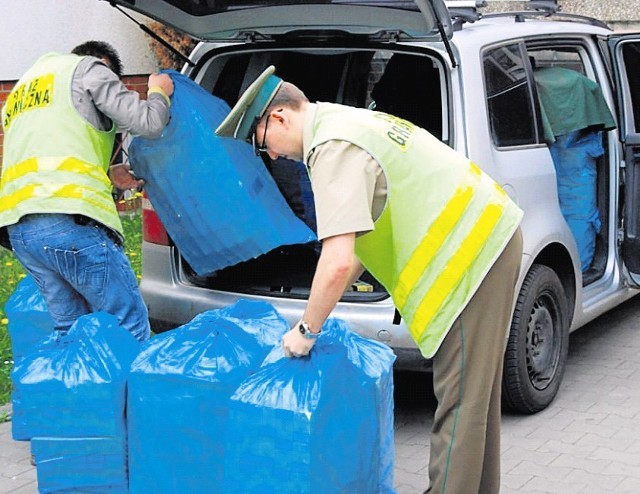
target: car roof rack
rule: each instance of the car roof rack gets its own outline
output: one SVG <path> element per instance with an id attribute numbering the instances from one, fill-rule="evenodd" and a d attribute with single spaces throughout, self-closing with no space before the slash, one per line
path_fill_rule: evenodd
<path id="1" fill-rule="evenodd" d="M 480 19 L 482 15 L 478 10 L 479 8 L 488 6 L 486 0 L 446 0 L 444 3 L 448 9 L 451 18 L 454 31 L 461 29 L 464 23 L 472 23 Z"/>
<path id="2" fill-rule="evenodd" d="M 525 4 L 530 10 L 513 12 L 496 12 L 483 14 L 482 17 L 488 18 L 493 17 L 514 17 L 516 22 L 524 22 L 526 18 L 541 17 L 554 17 L 560 20 L 580 22 L 608 29 L 611 29 L 606 23 L 598 19 L 578 14 L 560 12 L 561 8 L 557 0 L 530 0 Z"/>

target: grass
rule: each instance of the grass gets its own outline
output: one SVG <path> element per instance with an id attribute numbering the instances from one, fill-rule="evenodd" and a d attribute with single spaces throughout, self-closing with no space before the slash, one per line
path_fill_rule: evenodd
<path id="1" fill-rule="evenodd" d="M 10 338 L 8 332 L 8 320 L 4 309 L 6 301 L 10 297 L 19 281 L 25 277 L 25 271 L 12 253 L 4 248 L 0 248 L 0 385 L 0 406 L 9 402 L 11 391 L 10 373 L 13 366 Z M 139 209 L 121 216 L 125 235 L 125 251 L 137 276 L 140 280 L 142 259 L 141 252 L 142 231 L 141 226 L 141 215 Z M 0 423 L 8 418 L 0 413 Z"/>

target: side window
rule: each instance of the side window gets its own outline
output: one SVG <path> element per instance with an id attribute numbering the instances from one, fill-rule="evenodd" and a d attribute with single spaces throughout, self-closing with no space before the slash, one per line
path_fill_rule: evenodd
<path id="1" fill-rule="evenodd" d="M 501 147 L 529 145 L 538 143 L 537 127 L 530 83 L 527 73 L 523 52 L 519 43 L 486 50 L 483 56 L 484 75 L 492 137 L 495 145 Z"/>
<path id="2" fill-rule="evenodd" d="M 532 69 L 537 92 L 540 112 L 544 115 L 543 122 L 545 140 L 549 143 L 555 142 L 557 136 L 564 135 L 572 131 L 600 124 L 605 121 L 609 122 L 607 106 L 598 84 L 590 75 L 594 76 L 592 66 L 585 64 L 589 59 L 583 46 L 556 46 L 552 47 L 536 46 L 528 47 L 528 55 Z"/>
<path id="3" fill-rule="evenodd" d="M 528 52 L 530 61 L 534 70 L 552 67 L 560 67 L 574 71 L 586 76 L 588 76 L 583 60 L 578 48 L 572 47 L 563 48 L 560 47 L 556 48 L 530 48 Z"/>
<path id="4" fill-rule="evenodd" d="M 623 53 L 624 65 L 628 83 L 628 89 L 630 93 L 630 99 L 632 104 L 633 118 L 635 129 L 635 133 L 640 133 L 640 43 L 635 42 L 633 43 L 628 43 L 623 46 Z"/>

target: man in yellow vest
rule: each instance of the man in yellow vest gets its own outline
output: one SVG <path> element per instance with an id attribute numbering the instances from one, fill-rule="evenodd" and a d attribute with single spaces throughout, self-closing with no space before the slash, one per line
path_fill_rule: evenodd
<path id="1" fill-rule="evenodd" d="M 174 89 L 169 75 L 152 74 L 148 79 L 148 100 L 141 100 L 137 92 L 128 90 L 120 80 L 122 65 L 117 52 L 106 42 L 89 41 L 78 46 L 69 54 L 48 53 L 37 60 L 16 84 L 3 107 L 4 149 L 0 187 L 0 240 L 5 247 L 10 247 L 41 290 L 57 330 L 67 330 L 78 317 L 90 312 L 103 311 L 116 315 L 122 326 L 143 342 L 150 334 L 147 310 L 138 290 L 136 278 L 122 247 L 122 226 L 111 194 L 112 184 L 107 174 L 117 129 L 148 137 L 158 137 L 169 120 L 170 96 Z M 116 185 L 121 188 L 135 186 L 137 182 L 121 168 Z"/>
<path id="2" fill-rule="evenodd" d="M 498 185 L 469 160 L 412 123 L 387 114 L 326 103 L 311 103 L 297 87 L 278 78 L 270 66 L 247 90 L 218 129 L 216 134 L 249 141 L 272 158 L 283 157 L 304 161 L 310 173 L 315 200 L 318 231 L 322 249 L 303 317 L 283 338 L 284 353 L 292 357 L 308 355 L 324 323 L 345 290 L 362 273 L 362 264 L 387 289 L 423 355 L 433 360 L 434 388 L 438 401 L 432 432 L 429 467 L 430 493 L 498 493 L 500 486 L 500 408 L 502 363 L 522 254 L 522 241 L 519 225 L 523 214 Z"/>

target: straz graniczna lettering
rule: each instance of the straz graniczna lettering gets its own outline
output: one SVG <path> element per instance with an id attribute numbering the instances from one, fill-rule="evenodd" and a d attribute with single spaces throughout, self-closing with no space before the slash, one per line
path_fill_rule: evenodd
<path id="1" fill-rule="evenodd" d="M 47 74 L 36 78 L 27 83 L 21 85 L 11 92 L 7 101 L 7 110 L 3 125 L 6 130 L 9 127 L 16 116 L 28 110 L 48 106 L 52 101 L 52 96 L 54 80 L 53 74 Z"/>
<path id="2" fill-rule="evenodd" d="M 386 131 L 386 136 L 397 144 L 403 149 L 405 148 L 416 127 L 411 123 L 403 119 L 395 117 L 391 115 L 383 113 L 375 113 L 375 117 L 391 124 L 391 127 Z"/>

